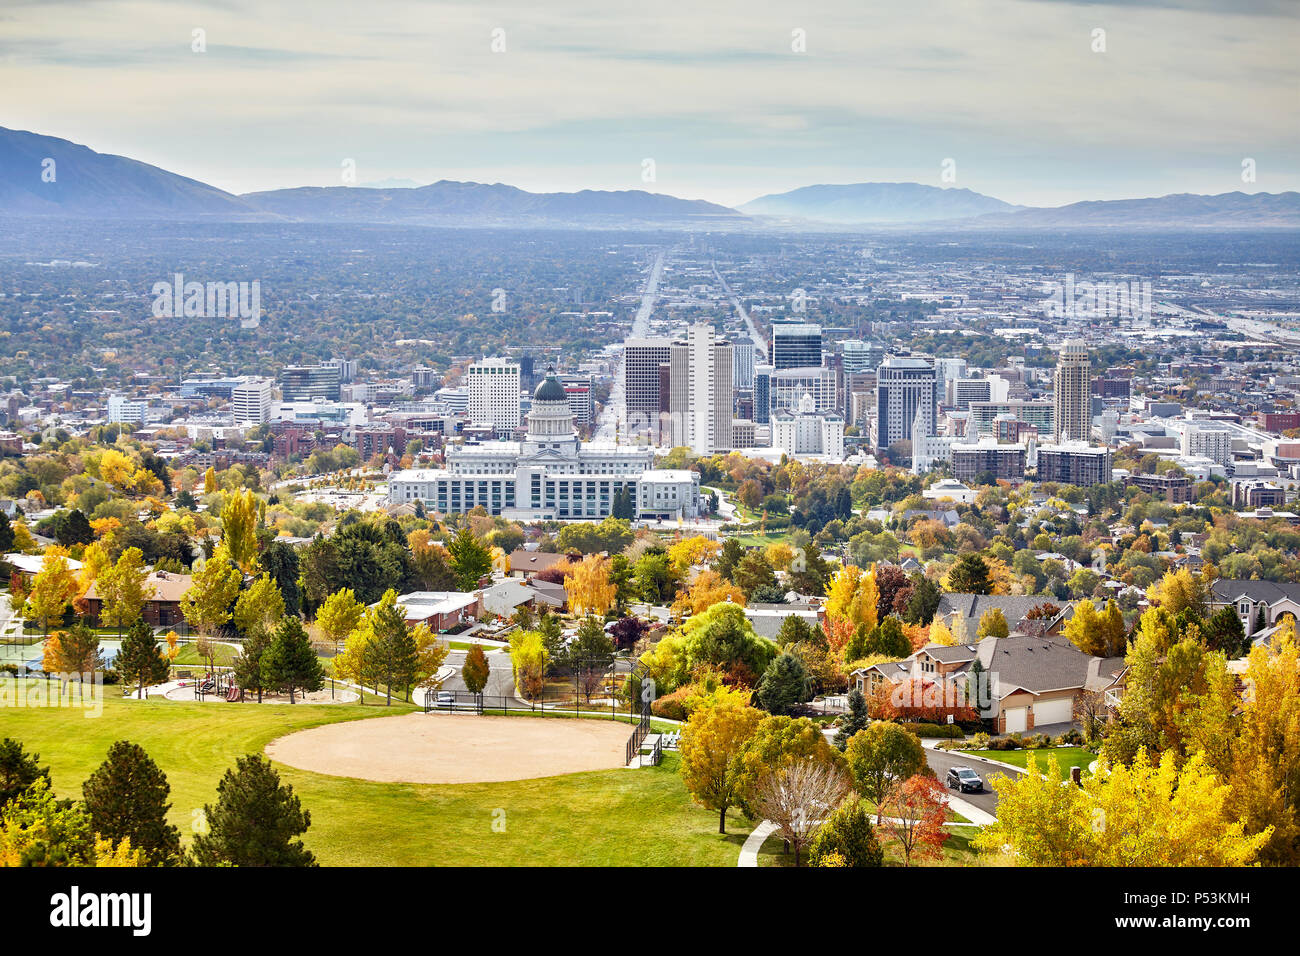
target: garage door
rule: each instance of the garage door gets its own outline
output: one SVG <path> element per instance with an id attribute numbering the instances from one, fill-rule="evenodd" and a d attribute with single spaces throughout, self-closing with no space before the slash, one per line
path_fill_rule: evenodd
<path id="1" fill-rule="evenodd" d="M 1023 707 L 1006 709 L 1005 713 L 1006 721 L 1006 728 L 1005 732 L 1009 733 L 1016 732 L 1024 732 L 1027 728 L 1027 708 Z"/>
<path id="2" fill-rule="evenodd" d="M 1072 719 L 1072 698 L 1049 699 L 1035 702 L 1033 706 L 1036 727 L 1051 724 L 1069 723 Z"/>

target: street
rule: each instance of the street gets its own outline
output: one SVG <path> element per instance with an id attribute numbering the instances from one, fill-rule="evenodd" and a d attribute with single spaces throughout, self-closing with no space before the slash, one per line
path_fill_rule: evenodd
<path id="1" fill-rule="evenodd" d="M 968 802 L 991 814 L 996 815 L 997 809 L 997 797 L 991 788 L 990 777 L 1011 772 L 1000 767 L 995 767 L 976 759 L 964 756 L 956 751 L 946 751 L 931 749 L 926 747 L 927 764 L 935 771 L 942 785 L 948 769 L 962 766 L 971 767 L 984 781 L 986 790 L 982 793 L 963 793 L 951 792 Z"/>

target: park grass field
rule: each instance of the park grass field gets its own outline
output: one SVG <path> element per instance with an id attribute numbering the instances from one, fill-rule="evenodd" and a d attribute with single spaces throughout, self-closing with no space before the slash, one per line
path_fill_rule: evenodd
<path id="1" fill-rule="evenodd" d="M 292 785 L 313 820 L 304 840 L 322 865 L 418 866 L 423 865 L 632 865 L 735 866 L 741 845 L 752 826 L 737 813 L 728 815 L 728 836 L 717 835 L 717 814 L 694 805 L 682 784 L 676 754 L 667 754 L 659 768 L 618 769 L 502 783 L 451 785 L 379 783 L 323 775 L 277 765 L 283 781 Z M 188 840 L 194 811 L 216 800 L 216 785 L 238 755 L 261 752 L 269 741 L 292 732 L 329 723 L 392 715 L 414 709 L 408 705 L 230 705 L 111 699 L 98 720 L 71 709 L 7 709 L 0 718 L 0 736 L 15 737 L 49 766 L 57 795 L 79 798 L 82 781 L 100 764 L 113 740 L 126 739 L 142 745 L 165 772 L 172 789 L 170 818 Z"/>

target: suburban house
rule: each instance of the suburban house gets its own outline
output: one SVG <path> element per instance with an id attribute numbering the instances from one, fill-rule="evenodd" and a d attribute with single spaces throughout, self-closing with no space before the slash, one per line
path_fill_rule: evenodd
<path id="1" fill-rule="evenodd" d="M 801 617 L 806 623 L 815 628 L 821 627 L 822 615 L 819 603 L 815 605 L 806 601 L 795 604 L 758 604 L 745 607 L 744 614 L 758 636 L 775 639 L 786 619 L 793 616 Z"/>
<path id="2" fill-rule="evenodd" d="M 935 617 L 956 634 L 956 618 L 962 617 L 967 637 L 976 638 L 981 617 L 990 610 L 997 609 L 1002 612 L 1007 622 L 1010 634 L 1027 632 L 1026 615 L 1036 607 L 1050 602 L 1062 609 L 1052 620 L 1045 622 L 1045 634 L 1059 634 L 1072 613 L 1074 602 L 1056 600 L 1043 596 L 988 595 L 951 593 L 943 593 L 940 598 Z"/>
<path id="3" fill-rule="evenodd" d="M 0 559 L 14 569 L 24 580 L 26 584 L 30 584 L 32 580 L 42 569 L 45 559 L 44 555 L 32 555 L 14 552 L 4 554 Z M 82 567 L 82 563 L 67 556 L 65 562 L 70 570 L 79 571 Z"/>
<path id="4" fill-rule="evenodd" d="M 543 596 L 538 589 L 518 578 L 505 578 L 480 591 L 483 611 L 501 618 L 511 618 L 521 606 L 537 610 L 543 607 L 549 608 L 554 606 L 551 600 Z"/>
<path id="5" fill-rule="evenodd" d="M 152 593 L 143 606 L 142 617 L 150 626 L 170 628 L 181 626 L 184 622 L 180 601 L 191 586 L 191 576 L 168 571 L 154 571 L 147 576 L 145 587 L 147 593 L 152 587 Z M 97 590 L 97 582 L 93 582 L 86 592 L 87 614 L 93 627 L 101 626 L 100 617 L 104 603 Z"/>
<path id="6" fill-rule="evenodd" d="M 1255 626 L 1262 611 L 1264 618 L 1264 631 L 1270 630 L 1280 623 L 1282 617 L 1288 614 L 1300 621 L 1300 583 L 1246 580 L 1215 579 L 1211 585 L 1210 606 L 1211 613 L 1227 606 L 1233 606 L 1242 623 L 1245 633 L 1253 638 L 1260 632 Z"/>
<path id="7" fill-rule="evenodd" d="M 463 624 L 476 622 L 482 609 L 480 593 L 420 591 L 398 596 L 395 605 L 402 610 L 408 625 L 423 623 L 436 632 L 442 632 Z"/>
<path id="8" fill-rule="evenodd" d="M 529 580 L 537 574 L 568 560 L 567 554 L 544 552 L 520 548 L 515 550 L 509 556 L 510 568 L 510 576 Z"/>
<path id="9" fill-rule="evenodd" d="M 1115 685 L 1124 660 L 1094 658 L 1079 651 L 1073 644 L 1059 637 L 1018 635 L 1005 638 L 986 638 L 979 642 L 956 646 L 926 645 L 904 660 L 857 670 L 850 675 L 852 686 L 869 694 L 888 684 L 908 680 L 962 687 L 967 701 L 980 701 L 982 716 L 995 721 L 998 733 L 1029 732 L 1050 725 L 1055 729 L 1073 722 L 1076 698 L 1085 690 L 1105 691 Z M 969 675 L 977 659 L 989 683 L 987 688 L 966 687 Z"/>

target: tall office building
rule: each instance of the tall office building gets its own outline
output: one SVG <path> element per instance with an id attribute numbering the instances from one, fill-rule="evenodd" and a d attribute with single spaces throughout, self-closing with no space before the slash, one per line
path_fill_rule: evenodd
<path id="1" fill-rule="evenodd" d="M 841 352 L 843 356 L 843 365 L 846 376 L 867 371 L 874 372 L 884 357 L 884 349 L 881 345 L 866 341 L 849 339 L 840 343 Z"/>
<path id="2" fill-rule="evenodd" d="M 270 379 L 262 378 L 250 378 L 231 390 L 231 403 L 235 424 L 261 425 L 269 421 L 272 402 L 272 383 Z"/>
<path id="3" fill-rule="evenodd" d="M 660 420 L 661 404 L 660 381 L 660 366 L 669 362 L 671 342 L 667 339 L 646 339 L 627 339 L 623 352 L 624 372 L 624 394 L 623 427 L 628 434 L 652 433 Z"/>
<path id="4" fill-rule="evenodd" d="M 341 396 L 341 368 L 337 365 L 318 365 L 314 366 L 284 366 L 280 374 L 280 383 L 283 402 L 330 401 L 339 401 Z"/>
<path id="5" fill-rule="evenodd" d="M 992 383 L 990 379 L 984 378 L 958 378 L 950 382 L 951 400 L 953 405 L 960 410 L 969 410 L 972 401 L 988 402 L 992 400 Z"/>
<path id="6" fill-rule="evenodd" d="M 340 383 L 350 383 L 355 379 L 358 369 L 358 362 L 354 359 L 335 358 L 326 360 L 321 363 L 323 367 L 335 367 L 339 369 L 339 373 Z"/>
<path id="7" fill-rule="evenodd" d="M 468 415 L 470 424 L 491 426 L 499 433 L 511 432 L 521 425 L 521 370 L 517 362 L 502 358 L 489 358 L 470 366 L 467 371 Z"/>
<path id="8" fill-rule="evenodd" d="M 876 447 L 882 451 L 897 441 L 913 440 L 914 426 L 923 428 L 927 436 L 935 434 L 935 418 L 937 395 L 937 370 L 927 361 L 915 358 L 889 357 L 877 369 L 877 388 Z"/>
<path id="9" fill-rule="evenodd" d="M 1076 339 L 1068 341 L 1063 345 L 1053 379 L 1054 428 L 1053 437 L 1056 442 L 1077 441 L 1086 441 L 1091 437 L 1090 378 L 1090 367 L 1088 349 L 1084 342 Z"/>
<path id="10" fill-rule="evenodd" d="M 133 400 L 120 395 L 110 395 L 107 404 L 108 419 L 110 423 L 122 423 L 143 424 L 145 419 L 147 403 L 143 401 Z"/>
<path id="11" fill-rule="evenodd" d="M 755 347 L 753 342 L 746 338 L 742 338 L 738 341 L 732 343 L 733 357 L 733 383 L 735 388 L 747 390 L 754 388 L 755 354 Z"/>
<path id="12" fill-rule="evenodd" d="M 822 331 L 820 326 L 808 323 L 775 322 L 772 327 L 772 364 L 777 370 L 789 368 L 815 367 L 822 365 Z"/>

